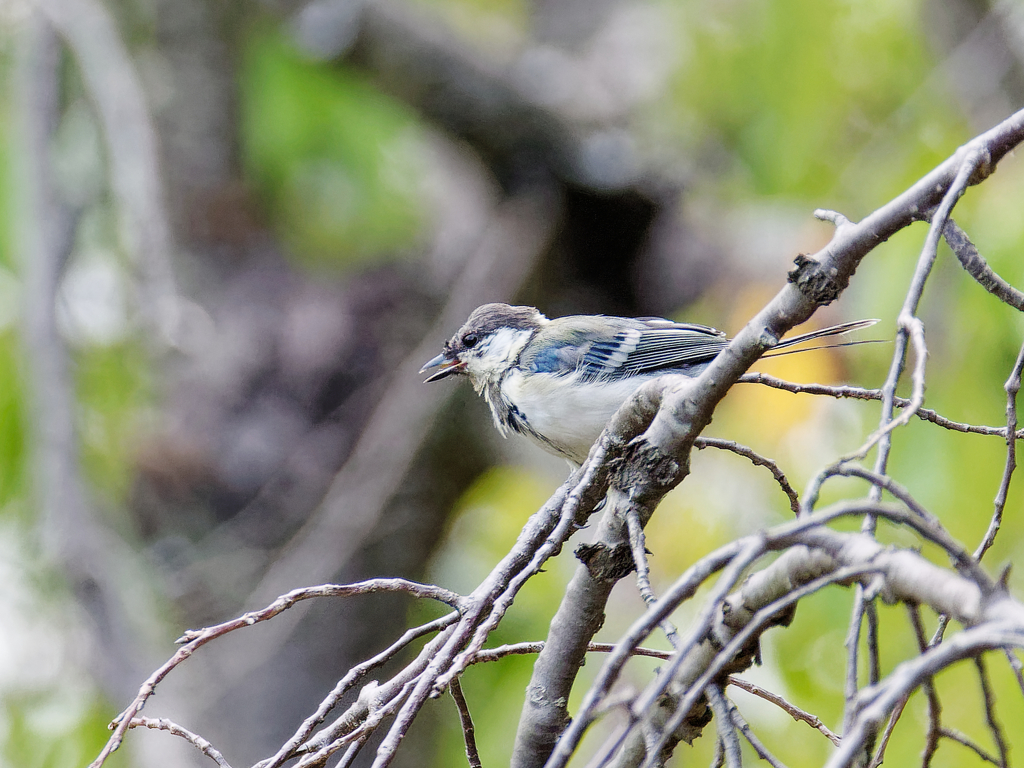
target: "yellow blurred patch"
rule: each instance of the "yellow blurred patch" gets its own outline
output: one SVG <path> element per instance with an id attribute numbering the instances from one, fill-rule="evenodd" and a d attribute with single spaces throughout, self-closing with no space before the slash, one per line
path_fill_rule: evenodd
<path id="1" fill-rule="evenodd" d="M 815 398 L 786 392 L 761 385 L 741 384 L 731 390 L 716 416 L 718 425 L 752 427 L 758 436 L 777 443 L 786 432 L 806 421 L 817 412 Z M 844 372 L 840 349 L 821 349 L 761 360 L 751 369 L 796 383 L 836 384 L 843 382 Z M 737 296 L 730 328 L 740 328 L 772 298 L 772 294 L 762 287 L 751 287 Z M 808 332 L 827 324 L 812 322 L 798 328 L 791 335 Z M 829 341 L 808 342 L 810 347 Z"/>

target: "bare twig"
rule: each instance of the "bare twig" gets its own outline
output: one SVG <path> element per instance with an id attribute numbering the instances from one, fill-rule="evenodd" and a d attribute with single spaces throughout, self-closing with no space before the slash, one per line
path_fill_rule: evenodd
<path id="1" fill-rule="evenodd" d="M 188 630 L 177 641 L 181 646 L 176 653 L 147 679 L 140 689 L 135 699 L 111 724 L 113 733 L 97 758 L 90 764 L 90 768 L 100 768 L 110 754 L 119 747 L 131 721 L 154 693 L 157 686 L 172 670 L 187 659 L 199 648 L 215 639 L 236 630 L 269 620 L 301 601 L 320 597 L 335 596 L 348 596 L 378 592 L 404 592 L 422 597 L 427 597 L 451 604 L 458 604 L 462 598 L 451 591 L 427 585 L 423 585 L 401 579 L 374 579 L 350 585 L 326 585 L 294 590 L 280 597 L 264 609 L 247 613 L 235 619 L 200 630 Z"/>
<path id="2" fill-rule="evenodd" d="M 822 395 L 842 399 L 850 399 L 879 401 L 883 399 L 883 390 L 840 385 L 801 384 L 790 382 L 759 372 L 745 374 L 739 381 L 743 383 L 756 383 L 798 394 L 809 394 Z M 973 425 L 951 420 L 928 408 L 920 408 L 916 413 L 916 417 L 953 431 L 964 433 L 1006 437 L 1007 432 L 1005 427 L 997 427 Z M 892 402 L 896 408 L 907 408 L 910 404 L 910 399 L 895 397 Z M 1019 429 L 1014 433 L 1017 440 L 1024 439 L 1024 429 Z"/>
<path id="3" fill-rule="evenodd" d="M 221 753 L 210 744 L 205 738 L 193 733 L 165 718 L 133 717 L 129 724 L 130 728 L 144 727 L 149 729 L 165 731 L 184 739 L 223 768 L 232 768 Z"/>
<path id="4" fill-rule="evenodd" d="M 976 656 L 983 651 L 1009 646 L 1020 647 L 1024 644 L 1024 627 L 1014 622 L 991 621 L 983 625 L 969 628 L 911 660 L 898 665 L 883 684 L 863 690 L 859 696 L 857 715 L 849 728 L 844 731 L 842 743 L 827 764 L 827 768 L 836 768 L 851 765 L 863 749 L 869 734 L 896 705 L 898 701 L 939 671 L 958 661 Z"/>
<path id="5" fill-rule="evenodd" d="M 329 728 L 331 735 L 327 737 L 321 735 L 303 750 L 308 753 L 297 763 L 296 768 L 308 768 L 325 765 L 326 761 L 343 748 L 348 747 L 346 758 L 353 757 L 352 746 L 363 744 L 385 720 L 393 716 L 409 697 L 417 682 L 416 676 L 411 676 L 402 686 L 392 686 L 398 688 L 393 696 L 377 696 L 377 686 L 368 686 L 370 691 L 358 717 L 346 717 L 344 732 Z"/>
<path id="6" fill-rule="evenodd" d="M 804 597 L 817 591 L 828 585 L 864 575 L 867 571 L 862 567 L 840 569 L 826 574 L 792 590 L 756 611 L 735 635 L 713 657 L 692 683 L 685 688 L 685 693 L 676 704 L 676 710 L 668 720 L 655 750 L 648 754 L 645 768 L 653 768 L 655 760 L 665 746 L 668 736 L 678 728 L 696 702 L 701 693 L 711 681 L 715 679 L 757 633 L 772 623 L 780 613 Z M 643 695 L 634 706 L 634 718 L 642 711 Z M 657 689 L 657 683 L 648 686 L 649 693 Z"/>
<path id="7" fill-rule="evenodd" d="M 893 429 L 908 422 L 923 403 L 924 391 L 925 362 L 927 357 L 923 324 L 916 315 L 926 282 L 936 259 L 939 239 L 954 206 L 964 192 L 979 168 L 987 168 L 990 158 L 985 147 L 965 147 L 956 155 L 955 162 L 956 171 L 935 212 L 902 308 L 897 321 L 897 332 L 892 364 L 884 386 L 883 411 L 879 428 L 854 455 L 861 459 L 874 444 L 880 444 L 874 471 L 881 476 L 885 474 L 891 443 L 890 436 Z M 893 418 L 893 398 L 905 365 L 908 340 L 913 345 L 915 358 L 911 404 L 897 418 Z"/>
<path id="8" fill-rule="evenodd" d="M 1006 412 L 1007 423 L 1006 430 L 1007 455 L 1003 473 L 995 499 L 993 514 L 988 528 L 974 555 L 975 559 L 980 560 L 993 543 L 1000 527 L 1011 480 L 1016 467 L 1016 440 L 1008 438 L 1016 432 L 1017 422 L 1017 397 L 1021 388 L 1021 378 L 1024 367 L 1024 345 L 1022 345 L 1012 371 L 1004 386 L 1007 397 Z"/>
<path id="9" fill-rule="evenodd" d="M 973 659 L 977 670 L 984 704 L 986 721 L 997 747 L 999 754 L 999 765 L 1003 768 L 1009 768 L 1008 748 L 1004 732 L 996 717 L 995 710 L 995 698 L 990 683 L 986 667 L 982 656 L 978 655 Z"/>
<path id="10" fill-rule="evenodd" d="M 882 764 L 889 741 L 896 726 L 903 714 L 906 706 L 909 700 L 909 694 L 900 699 L 889 716 L 882 734 L 875 749 L 874 755 L 868 764 L 868 768 L 877 768 Z"/>
<path id="11" fill-rule="evenodd" d="M 475 730 L 471 715 L 458 676 L 449 683 L 449 690 L 457 708 L 464 737 L 468 765 L 472 768 L 482 768 L 481 762 L 475 739 Z"/>
<path id="12" fill-rule="evenodd" d="M 504 645 L 491 649 L 479 650 L 473 659 L 473 664 L 497 661 L 510 655 L 537 654 L 544 648 L 544 641 L 536 641 Z M 672 652 L 642 647 L 632 648 L 632 655 L 660 659 L 664 660 L 670 658 Z M 588 653 L 610 653 L 615 649 L 616 645 L 608 643 L 590 643 L 587 648 Z"/>
<path id="13" fill-rule="evenodd" d="M 993 271 L 964 231 L 950 218 L 946 223 L 943 230 L 943 236 L 965 270 L 986 290 L 1000 300 L 1020 311 L 1024 311 L 1024 293 L 1015 288 Z"/>
<path id="14" fill-rule="evenodd" d="M 807 712 L 789 702 L 780 696 L 753 683 L 733 675 L 728 678 L 728 683 L 774 704 L 791 716 L 796 721 L 806 723 L 820 732 L 836 746 L 840 744 L 840 737 L 830 730 L 818 717 Z"/>
<path id="15" fill-rule="evenodd" d="M 865 588 L 859 584 L 855 588 L 855 596 L 853 604 L 852 613 L 844 643 L 847 658 L 844 691 L 844 716 L 843 733 L 848 730 L 849 724 L 854 716 L 854 704 L 859 687 L 859 646 L 863 615 L 866 603 L 862 596 Z"/>
<path id="16" fill-rule="evenodd" d="M 953 729 L 943 727 L 941 730 L 941 736 L 949 739 L 971 750 L 983 760 L 994 765 L 1000 765 L 999 760 L 994 756 L 985 750 L 965 735 Z"/>
<path id="17" fill-rule="evenodd" d="M 722 740 L 718 738 L 715 743 L 715 749 L 710 766 L 712 768 L 722 768 L 725 764 L 725 752 Z"/>
<path id="18" fill-rule="evenodd" d="M 838 533 L 822 528 L 821 523 L 838 516 L 868 513 L 910 525 L 928 536 L 928 530 L 917 516 L 886 504 L 844 503 L 751 537 L 737 540 L 699 560 L 627 631 L 586 695 L 577 716 L 563 734 L 551 756 L 550 766 L 563 766 L 589 723 L 591 708 L 604 698 L 629 656 L 628 649 L 640 643 L 666 614 L 694 592 L 701 582 L 729 561 L 735 567 L 769 548 L 803 542 L 815 549 L 807 552 L 792 548 L 765 570 L 748 579 L 743 588 L 763 599 L 767 599 L 766 582 L 777 584 L 783 597 L 756 611 L 751 619 L 725 646 L 705 644 L 708 656 L 694 655 L 693 678 L 676 678 L 687 692 L 666 725 L 666 733 L 677 727 L 704 687 L 751 637 L 789 605 L 828 583 L 860 578 L 852 574 L 866 574 L 864 563 L 872 563 L 870 570 L 901 575 L 895 580 L 885 577 L 885 592 L 892 598 L 928 603 L 938 611 L 952 610 L 962 623 L 973 624 L 979 620 L 983 592 L 975 583 L 932 565 L 910 551 L 892 551 L 865 537 Z M 711 625 L 704 609 L 685 638 L 679 653 L 634 704 L 634 724 L 664 690 L 666 682 L 680 665 L 679 659 L 694 649 L 692 637 L 707 635 Z M 792 591 L 790 577 L 814 575 L 810 560 L 822 556 L 815 567 L 822 576 Z M 850 570 L 831 571 L 836 564 L 832 557 L 850 565 Z M 733 608 L 732 616 L 747 615 Z M 905 579 L 912 572 L 917 572 L 915 579 Z M 709 604 L 719 599 L 713 592 Z M 793 567 L 793 576 L 782 577 Z M 610 743 L 607 752 L 618 747 Z"/>
<path id="19" fill-rule="evenodd" d="M 912 511 L 934 526 L 941 526 L 939 519 L 915 500 L 908 490 L 888 476 L 875 473 L 853 462 L 843 462 L 825 471 L 831 475 L 836 475 L 861 478 L 886 491 L 904 504 Z"/>
<path id="20" fill-rule="evenodd" d="M 784 764 L 774 756 L 760 740 L 743 717 L 735 703 L 730 700 L 724 694 L 721 689 L 716 687 L 725 704 L 733 724 L 743 735 L 760 758 L 766 761 L 774 768 L 785 768 Z"/>
<path id="21" fill-rule="evenodd" d="M 774 461 L 758 454 L 753 450 L 734 441 L 715 438 L 699 437 L 694 442 L 694 447 L 700 449 L 711 447 L 732 452 L 749 459 L 756 466 L 763 466 L 767 468 L 789 500 L 791 510 L 797 517 L 800 513 L 800 500 L 798 494 L 792 487 L 781 468 Z"/>
<path id="22" fill-rule="evenodd" d="M 629 540 L 637 575 L 637 584 L 638 590 L 645 604 L 649 606 L 657 601 L 650 583 L 644 532 L 636 511 L 631 509 L 626 513 L 626 519 L 629 535 Z M 671 646 L 678 647 L 679 641 L 677 628 L 667 619 L 660 624 Z"/>
<path id="23" fill-rule="evenodd" d="M 922 768 L 928 767 L 938 747 L 939 738 L 942 728 L 941 722 L 942 706 L 933 679 L 927 678 L 922 685 L 928 701 L 928 730 L 926 737 L 925 747 L 922 753 Z M 930 647 L 925 632 L 919 609 L 911 604 L 907 604 L 907 610 L 918 645 L 919 651 L 923 653 Z M 881 752 L 878 759 L 881 764 Z"/>
<path id="24" fill-rule="evenodd" d="M 374 768 L 383 768 L 389 764 L 412 721 L 429 696 L 444 688 L 453 676 L 461 672 L 471 661 L 525 582 L 539 571 L 547 560 L 559 552 L 563 544 L 574 531 L 583 513 L 591 511 L 607 486 L 607 469 L 603 460 L 592 456 L 590 462 L 571 476 L 539 512 L 530 519 L 513 548 L 471 595 L 457 625 L 453 627 L 444 645 L 424 670 L 377 751 Z M 602 456 L 606 443 L 601 442 L 595 450 Z"/>
<path id="25" fill-rule="evenodd" d="M 724 747 L 726 765 L 730 768 L 742 768 L 742 759 L 739 738 L 724 695 L 721 688 L 717 685 L 708 685 L 705 691 L 710 707 L 714 713 L 719 738 Z M 653 749 L 648 752 L 656 754 Z"/>
<path id="26" fill-rule="evenodd" d="M 1024 695 L 1024 662 L 1010 649 L 1004 649 L 1004 654 L 1018 684 L 1020 690 Z"/>
<path id="27" fill-rule="evenodd" d="M 337 764 L 336 768 L 349 768 L 369 738 L 369 735 L 365 735 L 351 743 L 345 753 Z"/>
<path id="28" fill-rule="evenodd" d="M 345 693 L 371 670 L 393 658 L 414 640 L 425 635 L 444 629 L 457 619 L 457 613 L 451 613 L 434 621 L 406 631 L 396 642 L 380 653 L 368 660 L 354 667 L 337 683 L 332 691 L 320 704 L 314 714 L 307 718 L 296 732 L 279 750 L 274 756 L 257 764 L 256 768 L 279 768 L 310 736 L 316 727 L 322 723 L 328 714 L 337 704 Z"/>

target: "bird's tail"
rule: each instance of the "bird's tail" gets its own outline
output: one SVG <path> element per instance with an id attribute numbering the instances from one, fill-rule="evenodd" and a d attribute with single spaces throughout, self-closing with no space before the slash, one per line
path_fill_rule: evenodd
<path id="1" fill-rule="evenodd" d="M 867 343 L 877 343 L 881 341 L 876 339 L 857 341 L 851 341 L 828 345 L 811 347 L 806 349 L 787 349 L 789 348 L 813 340 L 846 334 L 878 323 L 879 319 L 867 319 L 842 323 L 795 336 L 781 341 L 769 352 L 762 357 L 771 357 L 818 349 L 862 344 Z"/>

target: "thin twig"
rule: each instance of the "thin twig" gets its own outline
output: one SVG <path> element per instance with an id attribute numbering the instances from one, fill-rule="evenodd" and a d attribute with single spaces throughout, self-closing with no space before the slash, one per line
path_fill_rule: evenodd
<path id="1" fill-rule="evenodd" d="M 710 768 L 722 768 L 725 764 L 725 756 L 724 745 L 721 738 L 717 738 L 715 744 L 715 748 L 710 765 Z"/>
<path id="2" fill-rule="evenodd" d="M 865 606 L 863 595 L 865 587 L 858 583 L 855 587 L 854 603 L 847 633 L 844 643 L 847 655 L 846 674 L 844 690 L 844 722 L 843 733 L 847 731 L 849 723 L 854 715 L 854 704 L 859 686 L 858 681 L 858 659 L 860 634 Z"/>
<path id="3" fill-rule="evenodd" d="M 942 705 L 932 678 L 927 678 L 922 685 L 926 695 L 928 704 L 928 731 L 926 737 L 926 741 L 921 760 L 922 768 L 927 768 L 937 751 L 942 728 L 941 721 Z M 926 652 L 930 646 L 925 635 L 924 625 L 917 606 L 908 604 L 907 611 L 921 653 Z"/>
<path id="4" fill-rule="evenodd" d="M 408 630 L 390 646 L 373 657 L 350 669 L 321 703 L 313 714 L 307 718 L 292 737 L 284 743 L 275 755 L 257 764 L 254 768 L 279 768 L 310 736 L 316 727 L 322 723 L 328 714 L 337 704 L 345 693 L 372 669 L 385 663 L 395 656 L 415 639 L 450 626 L 458 617 L 458 613 L 452 613 L 423 625 Z"/>
<path id="5" fill-rule="evenodd" d="M 375 681 L 371 681 L 364 685 L 354 702 L 337 718 L 294 752 L 306 754 L 320 750 L 323 746 L 359 730 L 369 717 L 386 702 L 390 702 L 405 695 L 409 686 L 421 676 L 431 660 L 450 638 L 454 630 L 454 626 L 448 626 L 424 645 L 414 659 L 386 682 L 379 684 Z"/>
<path id="6" fill-rule="evenodd" d="M 129 724 L 130 728 L 144 727 L 149 729 L 165 731 L 182 738 L 194 746 L 203 754 L 211 759 L 223 768 L 232 768 L 221 753 L 210 744 L 205 738 L 193 733 L 165 718 L 133 717 Z"/>
<path id="7" fill-rule="evenodd" d="M 365 741 L 385 719 L 391 717 L 408 698 L 418 681 L 416 676 L 401 686 L 399 691 L 387 701 L 372 701 L 362 722 L 356 727 L 328 740 L 316 739 L 314 749 L 310 749 L 307 755 L 298 762 L 295 768 L 310 768 L 323 765 L 332 756 L 346 746 Z"/>
<path id="8" fill-rule="evenodd" d="M 907 422 L 922 405 L 924 399 L 926 348 L 923 323 L 917 316 L 918 307 L 928 278 L 936 259 L 939 239 L 954 206 L 966 189 L 978 168 L 984 166 L 988 160 L 987 152 L 972 148 L 960 153 L 958 169 L 935 212 L 903 305 L 897 320 L 897 335 L 891 367 L 883 388 L 883 406 L 880 426 L 854 455 L 861 459 L 874 444 L 879 445 L 875 466 L 876 474 L 886 474 L 892 431 Z M 911 377 L 912 383 L 911 404 L 897 418 L 893 418 L 893 398 L 905 365 L 908 340 L 914 348 L 915 364 Z"/>
<path id="9" fill-rule="evenodd" d="M 1001 301 L 1020 311 L 1024 311 L 1024 294 L 1015 288 L 993 271 L 966 233 L 950 218 L 946 223 L 943 230 L 944 238 L 964 268 L 982 287 Z"/>
<path id="10" fill-rule="evenodd" d="M 733 724 L 747 740 L 761 759 L 766 761 L 774 768 L 787 768 L 784 764 L 774 756 L 760 740 L 743 717 L 735 703 L 730 700 L 722 692 L 720 688 L 715 688 L 722 696 Z"/>
<path id="11" fill-rule="evenodd" d="M 655 603 L 657 599 L 653 592 L 649 576 L 650 571 L 647 556 L 644 532 L 636 509 L 631 507 L 627 512 L 626 517 L 630 544 L 637 576 L 637 588 L 645 604 L 649 606 Z M 677 629 L 671 621 L 665 619 L 660 625 L 673 649 L 678 647 L 680 641 Z"/>
<path id="12" fill-rule="evenodd" d="M 941 730 L 941 736 L 951 740 L 975 752 L 981 759 L 994 765 L 1000 765 L 998 758 L 985 750 L 964 734 L 951 728 L 943 727 Z"/>
<path id="13" fill-rule="evenodd" d="M 483 768 L 475 740 L 475 729 L 469 708 L 461 686 L 460 677 L 452 678 L 449 686 L 449 690 L 457 708 L 464 737 L 467 760 L 470 768 Z"/>
<path id="14" fill-rule="evenodd" d="M 492 649 L 483 649 L 477 652 L 471 663 L 483 663 L 496 661 L 511 655 L 522 655 L 539 653 L 543 648 L 545 643 L 541 641 L 503 645 Z M 665 660 L 671 657 L 673 652 L 641 647 L 631 649 L 631 655 L 661 659 Z M 587 651 L 597 653 L 609 653 L 616 649 L 616 644 L 592 642 L 588 644 Z"/>
<path id="15" fill-rule="evenodd" d="M 849 728 L 844 731 L 842 743 L 827 763 L 827 768 L 838 768 L 851 765 L 864 748 L 868 736 L 895 706 L 899 700 L 921 685 L 923 681 L 961 660 L 977 657 L 982 652 L 1010 646 L 1017 647 L 1024 645 L 1024 628 L 1019 621 L 1011 619 L 1006 621 L 994 620 L 966 629 L 915 658 L 902 663 L 889 675 L 884 683 L 864 690 L 856 703 L 856 714 Z"/>
<path id="16" fill-rule="evenodd" d="M 999 754 L 999 765 L 1003 768 L 1009 768 L 1008 748 L 1005 736 L 995 714 L 995 698 L 990 684 L 986 667 L 982 657 L 979 653 L 973 660 L 977 669 L 984 703 L 986 721 L 997 747 Z"/>
<path id="17" fill-rule="evenodd" d="M 777 463 L 734 441 L 715 438 L 699 437 L 694 442 L 694 447 L 701 449 L 711 447 L 732 452 L 749 459 L 756 466 L 766 467 L 787 497 L 794 515 L 800 516 L 800 498 Z"/>
<path id="18" fill-rule="evenodd" d="M 941 522 L 938 517 L 933 514 L 916 501 L 907 489 L 887 475 L 880 475 L 856 463 L 847 461 L 836 465 L 834 469 L 830 468 L 831 474 L 843 476 L 861 478 L 886 491 L 904 504 L 912 511 L 931 524 L 941 527 Z"/>
<path id="19" fill-rule="evenodd" d="M 782 697 L 751 682 L 733 675 L 728 678 L 728 683 L 774 704 L 791 716 L 794 720 L 806 723 L 820 732 L 836 746 L 840 744 L 840 737 L 830 730 L 818 717 L 807 712 L 789 702 Z"/>
<path id="20" fill-rule="evenodd" d="M 909 694 L 900 699 L 890 715 L 888 719 L 885 727 L 876 747 L 874 755 L 867 768 L 877 768 L 882 764 L 889 741 L 897 723 L 901 718 L 909 699 Z"/>
<path id="21" fill-rule="evenodd" d="M 466 668 L 527 580 L 540 571 L 548 559 L 556 554 L 575 530 L 582 513 L 591 511 L 607 487 L 607 470 L 603 457 L 603 442 L 587 464 L 570 477 L 538 512 L 531 517 L 511 550 L 467 599 L 467 606 L 442 647 L 434 656 L 400 710 L 378 749 L 373 768 L 386 768 L 415 717 L 428 698 L 445 689 L 451 678 Z"/>
<path id="22" fill-rule="evenodd" d="M 993 514 L 987 531 L 975 553 L 975 560 L 980 560 L 993 543 L 1000 527 L 1011 480 L 1016 467 L 1016 441 L 1007 437 L 1007 452 L 1004 470 L 994 502 Z M 1004 386 L 1007 398 L 1006 413 L 1007 423 L 1005 435 L 1015 434 L 1017 425 L 1017 397 L 1021 387 L 1021 378 L 1024 367 L 1024 345 L 1022 345 L 1011 373 Z"/>
<path id="23" fill-rule="evenodd" d="M 176 667 L 191 656 L 198 648 L 230 632 L 269 620 L 301 601 L 319 597 L 334 596 L 347 596 L 377 592 L 404 592 L 423 597 L 430 597 L 456 606 L 463 599 L 455 593 L 438 587 L 419 584 L 402 579 L 373 579 L 349 585 L 326 585 L 294 590 L 278 598 L 264 609 L 247 613 L 235 619 L 200 630 L 188 630 L 176 642 L 181 646 L 175 654 L 161 666 L 144 682 L 134 700 L 110 725 L 113 733 L 97 758 L 90 764 L 90 768 L 100 768 L 110 754 L 119 747 L 131 721 L 153 694 L 158 684 Z"/>
<path id="24" fill-rule="evenodd" d="M 334 768 L 349 768 L 352 764 L 369 738 L 369 734 L 364 734 L 363 736 L 351 743 L 345 753 Z"/>
<path id="25" fill-rule="evenodd" d="M 856 567 L 852 568 L 841 568 L 793 589 L 782 597 L 757 610 L 743 627 L 721 649 L 676 704 L 676 710 L 668 720 L 659 741 L 656 751 L 648 756 L 645 768 L 654 765 L 653 761 L 663 748 L 669 734 L 678 728 L 696 702 L 701 693 L 723 670 L 758 632 L 768 625 L 785 609 L 807 596 L 833 583 L 846 581 L 869 573 L 873 568 Z M 658 687 L 651 683 L 648 692 L 638 699 L 638 704 L 634 706 L 634 718 L 644 711 L 640 705 L 645 695 L 649 697 Z"/>
<path id="26" fill-rule="evenodd" d="M 1006 648 L 1004 653 L 1017 681 L 1019 688 L 1024 695 L 1024 664 L 1012 649 Z"/>
<path id="27" fill-rule="evenodd" d="M 868 674 L 869 685 L 876 685 L 881 677 L 881 670 L 878 637 L 879 631 L 877 604 L 873 599 L 867 603 L 865 612 L 868 628 L 867 638 Z"/>
<path id="28" fill-rule="evenodd" d="M 853 399 L 869 401 L 881 401 L 884 396 L 882 390 L 847 386 L 836 386 L 816 384 L 799 384 L 791 382 L 759 372 L 744 374 L 739 383 L 756 383 L 796 394 L 807 394 L 828 396 L 838 399 Z M 1007 432 L 1005 427 L 998 427 L 975 425 L 954 421 L 945 417 L 930 409 L 920 407 L 916 413 L 917 417 L 947 429 L 961 433 L 1006 437 Z M 911 400 L 894 396 L 893 401 L 894 407 L 902 409 L 910 406 Z M 1024 429 L 1019 429 L 1014 433 L 1017 440 L 1024 439 Z"/>
<path id="29" fill-rule="evenodd" d="M 725 757 L 728 768 L 742 768 L 742 757 L 739 737 L 720 685 L 708 685 L 705 690 L 709 705 L 714 714 L 719 738 L 724 746 Z"/>

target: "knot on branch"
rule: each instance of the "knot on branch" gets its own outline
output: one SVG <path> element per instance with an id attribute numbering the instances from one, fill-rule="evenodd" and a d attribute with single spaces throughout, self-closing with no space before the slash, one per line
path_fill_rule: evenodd
<path id="1" fill-rule="evenodd" d="M 617 581 L 626 576 L 635 569 L 635 565 L 630 548 L 626 545 L 609 546 L 603 543 L 579 544 L 574 553 L 578 560 L 587 568 L 592 579 L 599 581 Z"/>
<path id="2" fill-rule="evenodd" d="M 796 286 L 804 296 L 819 306 L 825 306 L 837 299 L 848 284 L 848 279 L 840 280 L 838 271 L 834 268 L 826 268 L 818 261 L 805 254 L 799 254 L 794 260 L 796 267 L 787 274 L 788 281 Z"/>
<path id="3" fill-rule="evenodd" d="M 637 500 L 647 492 L 672 487 L 677 480 L 681 467 L 677 460 L 642 438 L 637 438 L 627 445 L 622 455 L 611 467 L 610 485 L 621 491 L 632 500 Z"/>
<path id="4" fill-rule="evenodd" d="M 690 711 L 673 733 L 661 755 L 666 759 L 671 756 L 676 744 L 681 741 L 692 745 L 693 740 L 701 736 L 705 727 L 712 721 L 713 714 L 708 704 L 706 697 L 702 695 L 693 706 Z M 678 702 L 679 690 L 664 694 L 657 701 L 658 711 L 653 719 L 658 725 L 666 722 L 676 710 Z"/>

